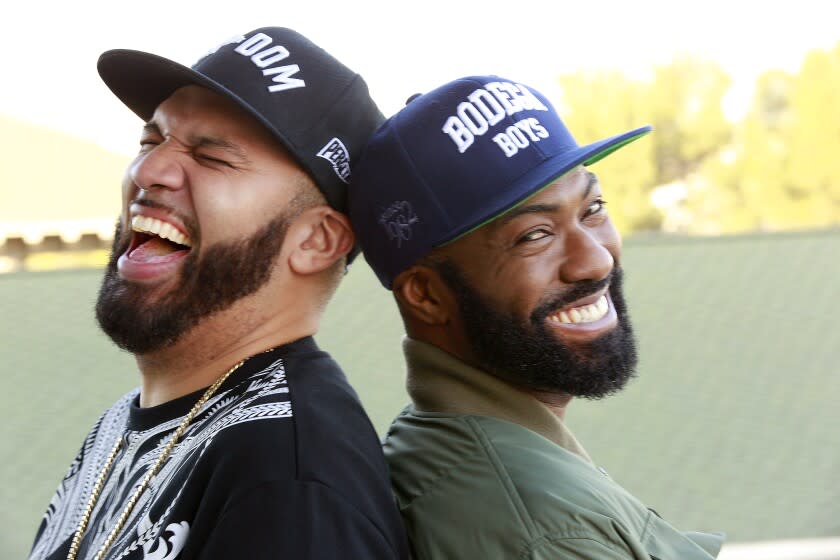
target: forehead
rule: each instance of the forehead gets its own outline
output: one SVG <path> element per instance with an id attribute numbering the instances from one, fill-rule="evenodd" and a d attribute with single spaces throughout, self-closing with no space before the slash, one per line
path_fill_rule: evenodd
<path id="1" fill-rule="evenodd" d="M 598 189 L 599 183 L 597 176 L 585 168 L 580 166 L 550 183 L 533 195 L 501 214 L 487 225 L 492 226 L 500 226 L 521 214 L 523 210 L 550 205 L 560 209 L 565 207 L 576 208 L 590 194 Z"/>
<path id="2" fill-rule="evenodd" d="M 231 100 L 206 88 L 190 85 L 178 89 L 157 107 L 150 121 L 165 133 L 198 134 L 211 132 L 216 135 L 248 138 L 267 143 L 279 144 L 267 129 L 254 117 Z"/>
<path id="3" fill-rule="evenodd" d="M 491 220 L 455 241 L 471 238 L 477 239 L 489 236 L 521 216 L 560 211 L 564 209 L 575 209 L 586 200 L 589 195 L 600 192 L 598 179 L 596 175 L 585 168 L 580 166 L 550 183 L 539 191 Z"/>

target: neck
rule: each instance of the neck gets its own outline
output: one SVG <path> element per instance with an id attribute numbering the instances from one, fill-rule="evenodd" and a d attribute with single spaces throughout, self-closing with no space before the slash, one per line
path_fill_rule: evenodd
<path id="1" fill-rule="evenodd" d="M 536 399 L 542 403 L 556 416 L 561 420 L 564 420 L 567 407 L 572 399 L 572 396 L 564 393 L 556 393 L 532 391 L 531 393 Z"/>
<path id="2" fill-rule="evenodd" d="M 586 453 L 562 421 L 562 416 L 569 399 L 562 399 L 557 395 L 543 395 L 521 389 L 500 378 L 465 363 L 456 356 L 426 342 L 405 338 L 403 344 L 408 372 L 407 388 L 416 409 L 421 411 L 494 417 L 522 426 L 541 435 L 560 446 L 588 460 Z"/>
<path id="3" fill-rule="evenodd" d="M 156 351 L 135 356 L 142 377 L 140 397 L 140 407 L 145 408 L 155 406 L 199 390 L 210 385 L 238 362 L 277 346 L 314 334 L 318 330 L 319 318 L 311 313 L 297 312 L 290 310 L 265 317 L 260 321 L 248 320 L 249 314 L 222 312 L 207 318 L 188 332 L 175 344 Z"/>
<path id="4" fill-rule="evenodd" d="M 465 336 L 463 328 L 428 328 L 424 325 L 415 321 L 406 320 L 406 332 L 410 338 L 435 346 L 465 363 L 478 370 L 483 370 L 481 362 L 471 349 L 471 345 Z M 567 407 L 573 397 L 570 394 L 515 388 L 523 393 L 532 397 L 544 405 L 560 420 L 564 420 Z"/>

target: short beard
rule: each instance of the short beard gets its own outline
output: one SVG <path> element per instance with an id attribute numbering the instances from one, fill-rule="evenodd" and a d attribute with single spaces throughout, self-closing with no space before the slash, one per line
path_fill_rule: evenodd
<path id="1" fill-rule="evenodd" d="M 299 212 L 292 213 L 288 208 L 248 239 L 227 243 L 218 243 L 208 248 L 200 259 L 196 250 L 185 258 L 177 285 L 156 301 L 148 301 L 149 288 L 141 284 L 128 282 L 121 278 L 117 270 L 117 259 L 128 247 L 130 235 L 123 239 L 121 228 L 118 224 L 110 257 L 96 303 L 96 317 L 101 328 L 117 346 L 134 354 L 144 354 L 160 350 L 173 345 L 205 317 L 227 308 L 240 299 L 254 293 L 268 282 L 276 259 L 280 252 L 289 224 Z"/>
<path id="2" fill-rule="evenodd" d="M 459 269 L 449 260 L 432 264 L 457 297 L 461 315 L 473 354 L 479 362 L 478 367 L 512 384 L 530 391 L 563 394 L 590 399 L 599 399 L 618 392 L 635 374 L 637 355 L 631 325 L 622 291 L 622 270 L 616 265 L 610 277 L 602 281 L 582 281 L 558 297 L 544 298 L 525 321 L 500 311 L 471 287 L 465 280 Z M 594 340 L 571 347 L 560 342 L 545 325 L 546 317 L 561 307 L 600 290 L 608 284 L 612 302 L 618 317 L 617 325 L 613 329 Z"/>

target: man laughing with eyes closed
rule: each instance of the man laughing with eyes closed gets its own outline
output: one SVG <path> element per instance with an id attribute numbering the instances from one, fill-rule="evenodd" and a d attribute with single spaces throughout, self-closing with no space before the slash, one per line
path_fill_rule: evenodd
<path id="1" fill-rule="evenodd" d="M 391 492 L 379 438 L 341 369 L 314 341 L 322 313 L 356 250 L 346 213 L 346 187 L 351 167 L 368 138 L 383 119 L 361 77 L 303 36 L 287 28 L 268 27 L 231 38 L 189 68 L 153 54 L 126 50 L 107 51 L 99 58 L 98 72 L 117 97 L 144 121 L 139 151 L 126 172 L 122 186 L 123 202 L 112 252 L 96 304 L 96 315 L 102 329 L 118 346 L 135 355 L 142 384 L 107 410 L 94 425 L 53 498 L 36 535 L 30 558 L 47 560 L 380 559 L 407 559 L 404 531 Z"/>

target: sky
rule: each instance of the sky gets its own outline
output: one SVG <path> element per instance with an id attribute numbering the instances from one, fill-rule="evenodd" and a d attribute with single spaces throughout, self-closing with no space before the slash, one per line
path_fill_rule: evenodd
<path id="1" fill-rule="evenodd" d="M 305 2 L 253 0 L 149 0 L 127 4 L 118 0 L 16 2 L 0 22 L 1 114 L 67 132 L 128 156 L 136 151 L 141 123 L 104 87 L 95 70 L 98 54 L 115 47 L 153 52 L 189 66 L 221 40 L 264 26 L 287 26 L 301 32 L 365 78 L 373 96 L 387 117 L 397 111 L 412 93 L 427 91 L 457 77 L 476 74 L 494 74 L 520 82 L 559 102 L 558 75 L 581 69 L 611 69 L 642 77 L 682 52 L 717 61 L 735 80 L 724 109 L 735 118 L 747 104 L 754 79 L 763 71 L 775 67 L 795 72 L 808 49 L 828 49 L 840 42 L 840 2 L 829 0 L 766 1 L 714 0 L 683 2 L 676 0 L 593 1 L 493 0 L 474 2 L 454 0 L 404 1 L 342 0 L 309 0 Z"/>

